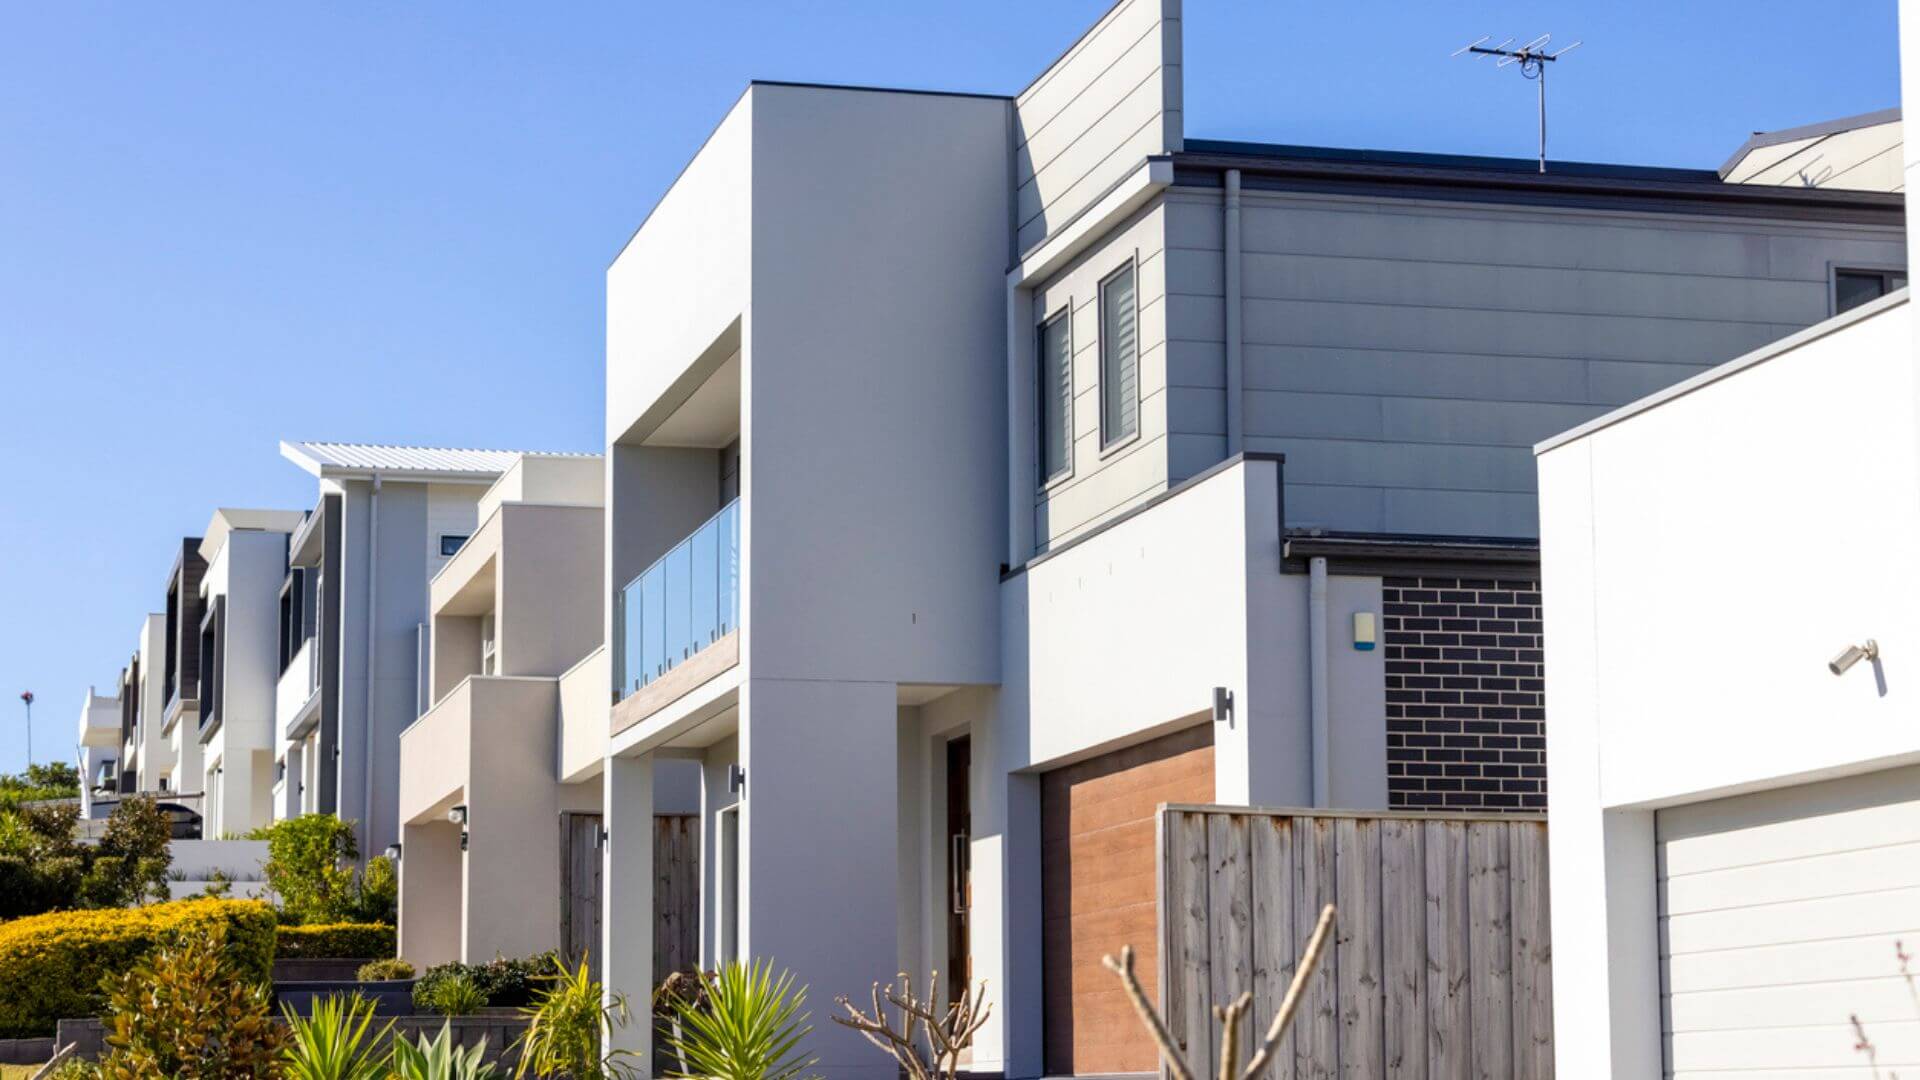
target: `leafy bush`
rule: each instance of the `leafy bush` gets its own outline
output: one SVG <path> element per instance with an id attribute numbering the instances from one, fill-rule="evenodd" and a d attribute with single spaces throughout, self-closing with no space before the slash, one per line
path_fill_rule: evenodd
<path id="1" fill-rule="evenodd" d="M 429 992 L 427 1004 L 431 1011 L 448 1016 L 462 1016 L 474 1014 L 488 1005 L 486 996 L 469 974 L 458 973 L 435 984 Z"/>
<path id="2" fill-rule="evenodd" d="M 417 1008 L 432 1009 L 432 996 L 438 984 L 457 976 L 466 976 L 486 996 L 485 1005 L 496 1007 L 521 1007 L 533 1003 L 535 991 L 551 968 L 555 954 L 547 952 L 524 959 L 497 958 L 485 964 L 470 965 L 453 962 L 432 966 L 421 974 L 412 987 L 413 1000 Z"/>
<path id="3" fill-rule="evenodd" d="M 174 945 L 221 929 L 227 960 L 241 978 L 258 981 L 269 978 L 274 954 L 274 926 L 272 910 L 260 901 L 197 899 L 122 910 L 48 913 L 0 924 L 0 1038 L 53 1035 L 57 1019 L 100 1015 L 107 999 L 101 988 L 103 978 L 124 972 L 157 947 Z"/>
<path id="4" fill-rule="evenodd" d="M 279 925 L 276 930 L 277 944 L 276 957 L 283 959 L 349 959 L 366 958 L 383 959 L 392 957 L 396 950 L 396 932 L 392 924 L 334 923 L 321 925 Z"/>
<path id="5" fill-rule="evenodd" d="M 62 762 L 29 765 L 22 774 L 0 774 L 0 810 L 13 810 L 23 803 L 46 800 L 75 798 L 80 794 L 78 774 L 73 765 Z"/>
<path id="6" fill-rule="evenodd" d="M 122 799 L 109 818 L 104 836 L 98 845 L 84 845 L 75 840 L 80 808 L 73 802 L 0 811 L 0 920 L 73 907 L 117 908 L 165 898 L 170 855 L 170 822 L 150 798 Z"/>
<path id="7" fill-rule="evenodd" d="M 632 1056 L 631 1051 L 617 1050 L 602 1054 L 602 1026 L 610 1030 L 625 1026 L 629 1019 L 625 995 L 613 995 L 611 1002 L 603 1005 L 601 984 L 591 978 L 585 958 L 572 970 L 556 956 L 552 958 L 553 971 L 543 979 L 549 984 L 537 991 L 535 1003 L 521 1011 L 530 1024 L 519 1040 L 520 1059 L 515 1078 L 525 1077 L 530 1070 L 538 1076 L 565 1076 L 573 1080 L 607 1080 L 635 1076 L 636 1068 L 619 1059 Z"/>
<path id="8" fill-rule="evenodd" d="M 110 1030 L 101 1072 L 114 1080 L 146 1080 L 157 1077 L 235 1078 L 272 1076 L 284 1037 L 272 1018 L 270 983 L 239 969 L 224 956 L 228 942 L 223 927 L 187 936 L 186 940 L 167 943 L 109 981 Z"/>
<path id="9" fill-rule="evenodd" d="M 414 966 L 403 959 L 392 958 L 375 960 L 361 966 L 356 973 L 356 978 L 363 982 L 403 980 L 411 980 L 415 974 Z"/>
<path id="10" fill-rule="evenodd" d="M 289 1080 L 385 1080 L 388 1054 L 381 1049 L 393 1026 L 391 1020 L 374 1032 L 375 1004 L 356 993 L 347 998 L 335 994 L 315 1002 L 310 1017 L 300 1017 L 290 1009 L 284 1009 L 289 1029 L 289 1041 L 283 1053 L 282 1074 Z"/>
<path id="11" fill-rule="evenodd" d="M 807 1074 L 817 1060 L 801 1057 L 800 1043 L 812 1030 L 803 1011 L 807 988 L 796 984 L 790 971 L 776 975 L 770 962 L 757 960 L 749 967 L 734 962 L 703 978 L 705 1001 L 697 1005 L 683 996 L 674 1000 L 674 1027 L 666 1042 L 682 1066 L 676 1075 L 717 1080 L 795 1080 Z"/>
<path id="12" fill-rule="evenodd" d="M 284 923 L 303 924 L 350 922 L 395 922 L 398 896 L 397 875 L 391 861 L 382 856 L 370 860 L 363 872 L 355 872 L 358 850 L 352 823 L 329 814 L 308 814 L 278 822 L 250 833 L 248 838 L 268 841 L 269 855 L 263 866 L 264 879 L 277 900 Z"/>
<path id="13" fill-rule="evenodd" d="M 445 1025 L 432 1040 L 420 1035 L 417 1045 L 398 1038 L 394 1041 L 390 1065 L 390 1075 L 397 1080 L 505 1080 L 504 1071 L 484 1062 L 486 1039 L 481 1039 L 475 1046 L 462 1050 L 453 1045 L 449 1025 Z"/>

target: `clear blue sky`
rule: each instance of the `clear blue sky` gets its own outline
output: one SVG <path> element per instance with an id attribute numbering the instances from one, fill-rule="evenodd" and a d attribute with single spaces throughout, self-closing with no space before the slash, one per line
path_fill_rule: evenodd
<path id="1" fill-rule="evenodd" d="M 307 508 L 314 483 L 276 453 L 282 437 L 592 451 L 602 446 L 603 272 L 610 258 L 751 77 L 1001 92 L 1017 91 L 1107 6 L 1107 0 L 621 3 L 103 4 L 7 3 L 0 45 L 0 670 L 0 772 L 25 762 L 20 689 L 36 690 L 34 753 L 71 759 L 78 705 L 89 682 L 108 688 L 135 645 L 140 614 L 157 607 L 176 538 L 201 532 L 215 505 Z M 1188 136 L 1524 156 L 1533 153 L 1532 90 L 1515 75 L 1447 55 L 1481 33 L 1585 40 L 1553 76 L 1554 157 L 1713 168 L 1752 130 L 1779 128 L 1898 104 L 1894 1 L 1744 0 L 1429 3 L 1185 0 L 1186 120 Z"/>

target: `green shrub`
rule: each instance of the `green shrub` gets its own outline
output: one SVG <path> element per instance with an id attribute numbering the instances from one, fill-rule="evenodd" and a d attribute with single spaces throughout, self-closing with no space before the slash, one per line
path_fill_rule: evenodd
<path id="1" fill-rule="evenodd" d="M 304 1017 L 282 1006 L 290 1032 L 282 1063 L 284 1080 L 385 1080 L 388 1054 L 382 1047 L 394 1025 L 391 1019 L 375 1030 L 376 1005 L 356 993 L 347 998 L 336 994 L 314 1002 L 310 1016 Z"/>
<path id="2" fill-rule="evenodd" d="M 75 838 L 79 809 L 74 803 L 26 807 L 16 811 L 0 810 L 0 920 L 73 907 L 124 907 L 167 898 L 166 880 L 170 861 L 170 822 L 149 797 L 122 799 L 109 818 L 104 836 L 98 845 L 82 845 Z"/>
<path id="3" fill-rule="evenodd" d="M 524 959 L 497 958 L 485 964 L 469 965 L 455 962 L 433 966 L 421 974 L 413 986 L 412 995 L 416 1008 L 431 1009 L 435 989 L 439 983 L 457 976 L 467 976 L 486 996 L 485 1005 L 496 1007 L 522 1007 L 532 1003 L 537 989 L 551 970 L 555 953 L 547 952 Z"/>
<path id="4" fill-rule="evenodd" d="M 748 966 L 733 962 L 710 975 L 702 975 L 706 1001 L 697 1007 L 684 997 L 675 999 L 675 1025 L 666 1042 L 684 1071 L 673 1075 L 721 1080 L 798 1080 L 810 1072 L 817 1060 L 804 1055 L 802 1042 L 812 1030 L 805 1012 L 806 986 L 797 984 L 789 971 L 776 974 L 771 962 L 760 960 Z"/>
<path id="5" fill-rule="evenodd" d="M 321 925 L 279 925 L 276 930 L 277 944 L 276 957 L 282 959 L 353 959 L 364 958 L 383 959 L 392 957 L 396 950 L 396 932 L 392 924 L 334 923 Z"/>
<path id="6" fill-rule="evenodd" d="M 463 1049 L 453 1046 L 449 1025 L 444 1025 L 439 1033 L 431 1039 L 422 1034 L 415 1044 L 399 1038 L 394 1041 L 390 1065 L 391 1076 L 397 1080 L 503 1080 L 505 1072 L 485 1062 L 486 1039 L 480 1039 L 476 1045 Z"/>
<path id="7" fill-rule="evenodd" d="M 436 982 L 428 993 L 427 1005 L 431 1011 L 448 1016 L 464 1016 L 476 1013 L 489 1004 L 486 995 L 469 973 L 457 973 L 445 979 Z"/>
<path id="8" fill-rule="evenodd" d="M 0 774 L 0 810 L 12 810 L 23 803 L 35 801 L 76 798 L 79 794 L 78 773 L 72 765 L 62 762 L 29 765 L 23 774 Z"/>
<path id="9" fill-rule="evenodd" d="M 126 971 L 152 950 L 223 928 L 227 959 L 244 979 L 269 979 L 275 949 L 273 915 L 268 905 L 258 901 L 198 899 L 127 909 L 49 913 L 0 923 L 0 1038 L 41 1037 L 53 1034 L 58 1019 L 100 1015 L 107 1001 L 101 979 Z"/>
<path id="10" fill-rule="evenodd" d="M 554 956 L 552 972 L 544 978 L 548 984 L 537 992 L 535 1003 L 521 1010 L 529 1025 L 517 1043 L 521 1057 L 515 1077 L 520 1080 L 530 1072 L 541 1077 L 564 1076 L 574 1080 L 624 1080 L 637 1075 L 638 1070 L 622 1058 L 633 1056 L 632 1052 L 618 1049 L 602 1053 L 602 1030 L 616 1030 L 630 1022 L 626 996 L 616 993 L 603 1004 L 603 985 L 592 979 L 585 958 L 573 969 Z"/>
<path id="11" fill-rule="evenodd" d="M 277 902 L 284 922 L 299 924 L 340 923 L 392 923 L 397 920 L 398 876 L 391 861 L 383 856 L 370 859 L 363 872 L 353 869 L 359 853 L 352 823 L 329 814 L 307 814 L 252 831 L 247 838 L 268 841 L 269 851 L 262 873 Z"/>
<path id="12" fill-rule="evenodd" d="M 356 973 L 356 978 L 361 982 L 406 980 L 411 980 L 416 973 L 412 964 L 403 959 L 391 958 L 375 960 L 361 966 Z"/>
<path id="13" fill-rule="evenodd" d="M 148 1080 L 160 1077 L 222 1078 L 273 1077 L 284 1036 L 272 1019 L 270 982 L 240 971 L 227 956 L 226 928 L 218 926 L 164 944 L 109 980 L 110 1032 L 101 1072 L 114 1080 Z"/>

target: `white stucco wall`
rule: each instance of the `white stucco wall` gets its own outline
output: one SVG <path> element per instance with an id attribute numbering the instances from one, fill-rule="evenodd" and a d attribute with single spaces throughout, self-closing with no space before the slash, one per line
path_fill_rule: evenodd
<path id="1" fill-rule="evenodd" d="M 1816 327 L 1786 347 L 1716 369 L 1716 380 L 1540 452 L 1548 698 L 1553 717 L 1548 732 L 1556 1016 L 1581 1018 L 1555 1025 L 1558 1069 L 1562 1077 L 1657 1075 L 1661 1062 L 1653 821 L 1655 808 L 1920 761 L 1911 657 L 1920 653 L 1920 578 L 1912 573 L 1911 539 L 1920 527 L 1920 468 L 1911 310 L 1902 294 Z M 1839 679 L 1825 665 L 1845 645 L 1871 638 L 1884 650 L 1880 673 L 1864 662 Z"/>

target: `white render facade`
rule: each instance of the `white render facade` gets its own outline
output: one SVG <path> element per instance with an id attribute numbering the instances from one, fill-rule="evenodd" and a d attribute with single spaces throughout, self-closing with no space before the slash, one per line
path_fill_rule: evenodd
<path id="1" fill-rule="evenodd" d="M 318 481 L 318 501 L 292 535 L 288 571 L 279 589 L 279 671 L 274 692 L 274 814 L 279 817 L 323 811 L 357 823 L 361 858 L 376 856 L 399 840 L 399 734 L 427 709 L 424 700 L 429 581 L 476 528 L 479 498 L 518 457 L 512 452 L 285 441 L 280 452 Z"/>
<path id="2" fill-rule="evenodd" d="M 578 676 L 614 691 L 606 738 L 566 725 L 563 759 L 605 755 L 605 968 L 610 989 L 645 994 L 655 978 L 637 933 L 652 915 L 646 838 L 655 761 L 693 758 L 703 766 L 703 961 L 772 956 L 828 1000 L 898 971 L 961 970 L 989 983 L 996 1007 L 971 1066 L 1012 1076 L 1151 1070 L 1101 1044 L 1101 986 L 1049 976 L 1152 934 L 1136 906 L 1089 915 L 1063 906 L 1049 875 L 1074 877 L 1092 843 L 1075 823 L 1076 794 L 1105 775 L 1165 776 L 1167 799 L 1285 806 L 1536 809 L 1545 805 L 1533 442 L 1828 317 L 1836 267 L 1905 265 L 1897 196 L 1728 184 L 1709 171 L 1557 166 L 1425 155 L 1369 155 L 1185 139 L 1175 0 L 1123 0 L 1021 95 L 999 97 L 753 83 L 608 269 L 607 662 Z M 1485 707 L 1426 696 L 1418 619 L 1477 603 L 1501 662 L 1525 669 Z M 1421 733 L 1465 707 L 1504 744 L 1465 777 L 1423 747 Z M 823 1028 L 810 1047 L 834 1077 L 891 1073 L 856 1037 Z"/>
<path id="3" fill-rule="evenodd" d="M 192 737 L 200 767 L 202 829 L 207 839 L 237 837 L 273 821 L 271 807 L 276 667 L 274 645 L 277 628 L 279 587 L 286 574 L 290 534 L 303 520 L 299 511 L 223 509 L 215 511 L 198 549 L 206 568 L 200 584 L 199 675 Z"/>

